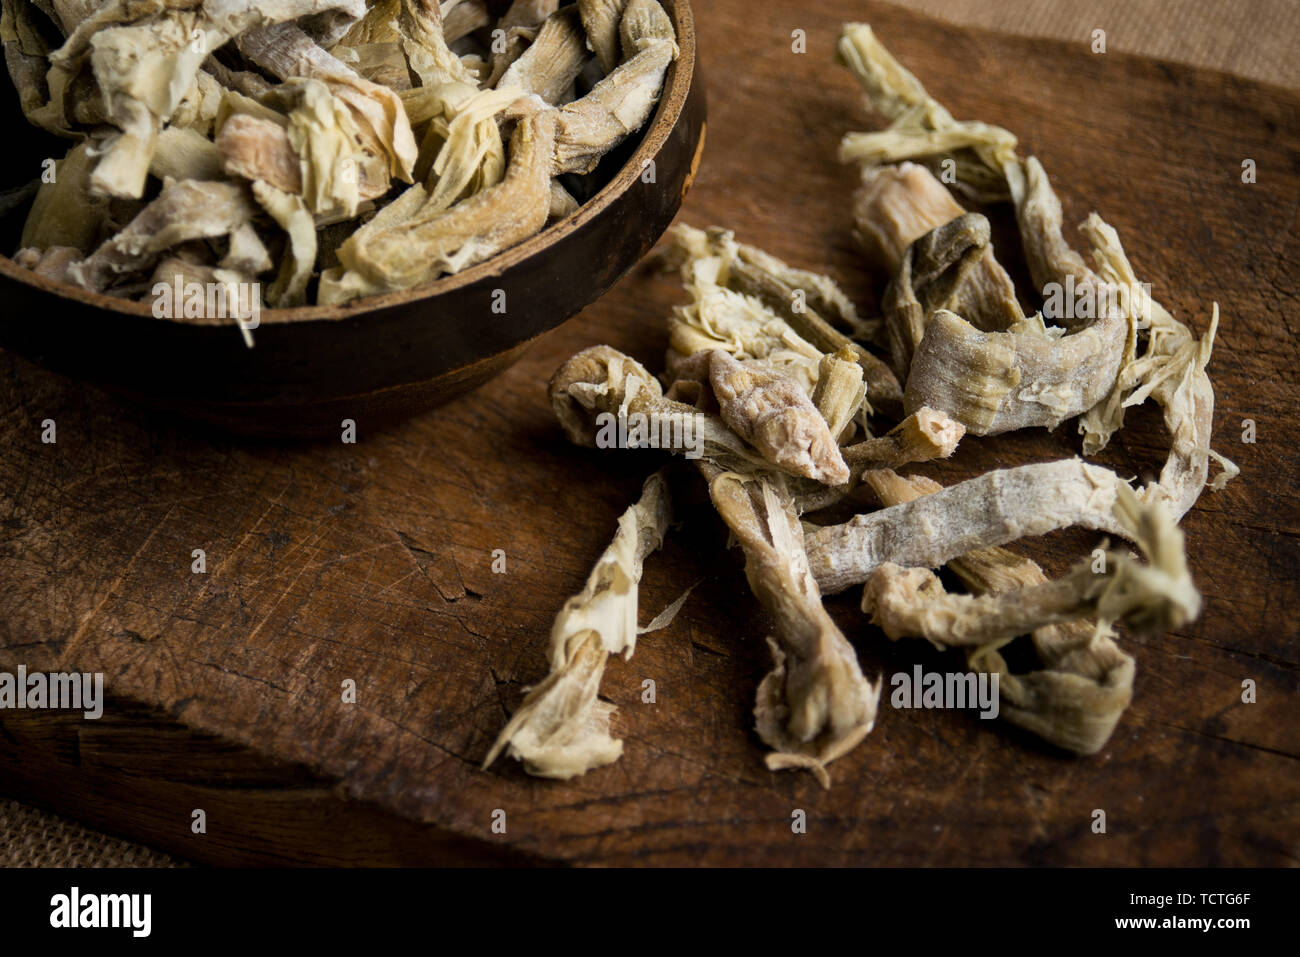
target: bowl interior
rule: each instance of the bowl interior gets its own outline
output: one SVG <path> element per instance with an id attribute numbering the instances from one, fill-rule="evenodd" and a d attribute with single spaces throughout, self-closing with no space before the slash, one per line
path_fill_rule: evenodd
<path id="1" fill-rule="evenodd" d="M 338 306 L 306 306 L 281 309 L 264 308 L 260 319 L 265 324 L 346 318 L 398 304 L 435 296 L 472 284 L 485 276 L 503 273 L 522 259 L 542 253 L 564 233 L 581 227 L 608 207 L 613 198 L 636 181 L 646 161 L 655 159 L 678 120 L 695 79 L 696 50 L 694 24 L 688 0 L 658 0 L 675 23 L 681 55 L 667 73 L 658 106 L 644 126 L 604 157 L 597 168 L 578 187 L 586 196 L 578 196 L 582 206 L 572 215 L 549 225 L 527 240 L 465 270 L 407 290 L 368 297 Z M 8 129 L 22 132 L 0 159 L 0 261 L 9 265 L 18 249 L 26 218 L 47 160 L 61 158 L 74 143 L 33 125 L 24 116 L 8 70 L 0 69 L 0 113 Z M 42 277 L 15 265 L 8 275 L 42 290 L 115 312 L 153 316 L 149 304 L 84 290 L 71 284 Z"/>

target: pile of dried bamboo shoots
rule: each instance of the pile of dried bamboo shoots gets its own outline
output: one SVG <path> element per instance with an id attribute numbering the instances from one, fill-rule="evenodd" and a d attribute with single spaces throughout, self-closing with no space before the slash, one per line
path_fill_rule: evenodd
<path id="1" fill-rule="evenodd" d="M 586 349 L 565 362 L 549 384 L 554 412 L 572 442 L 593 447 L 610 420 L 651 422 L 657 445 L 692 459 L 718 513 L 745 554 L 748 584 L 773 621 L 772 669 L 756 690 L 755 720 L 771 768 L 805 768 L 828 786 L 827 765 L 862 741 L 876 721 L 882 683 L 865 677 L 851 643 L 823 608 L 822 595 L 862 585 L 862 610 L 891 641 L 911 636 L 965 652 L 969 668 L 998 677 L 1001 717 L 1076 755 L 1103 748 L 1131 698 L 1135 661 L 1117 644 L 1116 624 L 1151 633 L 1178 627 L 1200 613 L 1178 521 L 1206 487 L 1221 488 L 1237 469 L 1210 448 L 1214 396 L 1206 371 L 1218 318 L 1217 303 L 1200 339 L 1156 302 L 1137 278 L 1114 230 L 1094 213 L 1081 227 L 1092 253 L 1088 261 L 1063 238 L 1060 204 L 1038 160 L 1019 156 L 1012 133 L 983 123 L 954 120 L 861 24 L 849 24 L 839 40 L 839 59 L 858 79 L 886 128 L 844 136 L 840 159 L 861 165 L 861 185 L 852 204 L 856 230 L 871 263 L 891 276 L 878 318 L 865 319 L 831 279 L 789 266 L 721 229 L 676 228 L 666 260 L 679 271 L 691 301 L 669 317 L 666 371 L 658 379 L 636 360 L 605 345 Z M 609 735 L 610 706 L 596 697 L 606 655 L 634 650 L 641 565 L 668 531 L 667 479 L 654 474 L 581 593 L 565 604 L 552 633 L 550 674 L 528 696 L 496 741 L 487 762 L 505 750 L 536 775 L 567 778 L 618 759 L 623 746 Z M 1151 397 L 1161 406 L 1171 448 L 1158 479 L 1138 489 L 1112 470 L 1077 458 L 1000 469 L 947 487 L 902 468 L 950 456 L 964 437 L 1077 421 L 1085 457 L 1100 451 L 1123 422 L 1124 411 Z M 981 203 L 1012 202 L 1029 270 L 1045 301 L 1062 286 L 1096 307 L 1024 314 L 1011 279 L 994 256 L 988 220 L 960 205 L 956 195 Z M 1100 548 L 1058 580 L 1003 545 L 1070 525 L 1103 532 L 1137 548 Z M 1039 667 L 1013 673 L 1000 651 L 1027 635 Z M 865 502 L 873 506 L 840 525 L 814 522 L 820 508 Z M 934 571 L 945 566 L 970 593 L 949 593 Z"/>
<path id="2" fill-rule="evenodd" d="M 592 174 L 601 158 L 648 121 L 678 48 L 671 20 L 656 0 L 515 0 L 496 21 L 482 0 L 6 0 L 0 25 L 7 65 L 31 123 L 76 142 L 64 157 L 33 173 L 34 198 L 15 260 L 43 275 L 116 296 L 145 299 L 175 285 L 271 282 L 265 298 L 272 307 L 337 303 L 419 285 L 487 259 L 573 212 L 596 185 Z"/>

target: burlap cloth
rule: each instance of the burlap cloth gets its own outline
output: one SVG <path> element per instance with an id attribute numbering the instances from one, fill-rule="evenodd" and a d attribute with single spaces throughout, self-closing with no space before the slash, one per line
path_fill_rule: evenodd
<path id="1" fill-rule="evenodd" d="M 1107 51 L 1127 52 L 1226 71 L 1258 81 L 1300 89 L 1300 60 L 1294 53 L 1300 41 L 1300 4 L 1293 0 L 885 0 L 924 14 L 952 22 L 1025 36 L 1043 37 L 1087 43 L 1095 29 L 1105 30 Z"/>
<path id="2" fill-rule="evenodd" d="M 1082 0 L 886 0 L 950 22 L 1028 36 L 1087 42 L 1095 29 L 1105 29 L 1107 50 L 1134 53 L 1227 71 L 1259 81 L 1300 89 L 1300 59 L 1294 55 L 1300 33 L 1300 3 L 1292 0 Z M 162 853 L 88 829 L 61 817 L 13 801 L 0 799 L 0 866 L 178 866 L 182 863 Z"/>

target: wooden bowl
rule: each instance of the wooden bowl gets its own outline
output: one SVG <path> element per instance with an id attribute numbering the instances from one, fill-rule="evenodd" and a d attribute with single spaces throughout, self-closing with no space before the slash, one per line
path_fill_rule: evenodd
<path id="1" fill-rule="evenodd" d="M 706 101 L 696 64 L 696 36 L 688 0 L 661 0 L 677 29 L 681 57 L 669 68 L 658 107 L 644 129 L 601 162 L 615 174 L 576 213 L 483 263 L 418 288 L 364 299 L 344 306 L 313 306 L 263 311 L 250 350 L 233 320 L 218 326 L 155 318 L 150 303 L 125 301 L 40 277 L 0 254 L 0 345 L 58 372 L 92 382 L 111 391 L 248 436 L 337 436 L 344 417 L 370 429 L 427 409 L 475 387 L 509 367 L 535 337 L 565 321 L 607 291 L 651 248 L 672 221 L 696 172 L 704 142 Z M 21 186 L 39 175 L 43 158 L 62 155 L 68 145 L 26 123 L 11 85 L 1 91 L 5 129 L 22 132 L 19 145 L 5 157 L 0 190 Z M 0 248 L 16 251 L 27 203 L 0 220 Z M 506 292 L 506 314 L 491 310 L 498 289 Z M 654 161 L 654 183 L 643 182 L 642 170 Z"/>

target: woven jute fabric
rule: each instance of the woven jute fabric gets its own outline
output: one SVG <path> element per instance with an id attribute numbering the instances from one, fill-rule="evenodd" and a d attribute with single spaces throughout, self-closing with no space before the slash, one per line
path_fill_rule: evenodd
<path id="1" fill-rule="evenodd" d="M 170 867 L 181 866 L 173 858 L 145 847 L 99 833 L 63 818 L 11 800 L 0 799 L 0 865 L 7 868 L 18 867 Z"/>
<path id="2" fill-rule="evenodd" d="M 1105 30 L 1106 51 L 1125 52 L 1225 71 L 1250 79 L 1300 89 L 1300 60 L 1293 53 L 1300 30 L 1300 4 L 1293 0 L 1249 0 L 1248 4 L 1229 0 L 965 0 L 885 0 L 920 13 L 955 23 L 1024 36 L 1049 38 L 1090 45 L 1094 30 Z"/>
<path id="3" fill-rule="evenodd" d="M 955 23 L 1025 36 L 1091 44 L 1094 30 L 1105 30 L 1107 51 L 1125 52 L 1225 71 L 1250 79 L 1300 89 L 1300 59 L 1294 56 L 1295 39 L 1300 33 L 1300 4 L 1293 0 L 1250 0 L 1249 4 L 1224 0 L 957 0 L 885 0 L 933 17 Z M 166 855 L 83 827 L 65 819 L 16 802 L 0 799 L 0 866 L 84 866 L 88 867 L 177 866 L 178 861 Z"/>

